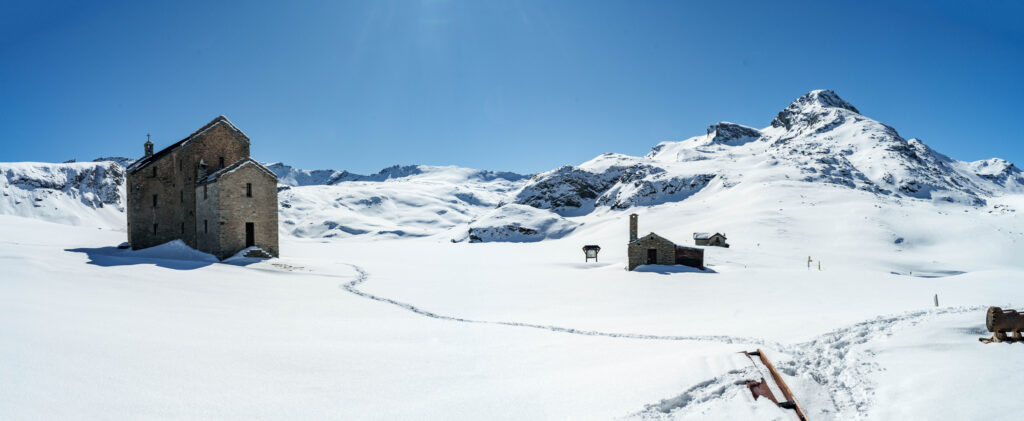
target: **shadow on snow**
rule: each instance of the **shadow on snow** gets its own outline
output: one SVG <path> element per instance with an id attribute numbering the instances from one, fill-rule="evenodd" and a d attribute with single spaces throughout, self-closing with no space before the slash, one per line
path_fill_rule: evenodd
<path id="1" fill-rule="evenodd" d="M 640 265 L 633 269 L 634 272 L 640 272 L 664 274 L 683 273 L 693 273 L 704 274 L 717 273 L 716 271 L 710 268 L 706 268 L 702 270 L 697 268 L 681 265 Z"/>
<path id="2" fill-rule="evenodd" d="M 139 265 L 142 264 L 150 264 L 165 268 L 179 270 L 191 270 L 201 268 L 218 262 L 215 259 L 212 261 L 184 259 L 167 257 L 146 257 L 133 255 L 130 251 L 119 249 L 115 247 L 98 247 L 96 248 L 87 248 L 65 249 L 68 252 L 83 253 L 87 255 L 90 260 L 86 263 L 105 267 Z"/>
<path id="3" fill-rule="evenodd" d="M 87 263 L 105 267 L 150 264 L 165 268 L 179 270 L 192 270 L 208 266 L 215 263 L 219 263 L 218 259 L 212 255 L 198 251 L 188 246 L 178 239 L 170 242 L 149 248 L 137 250 L 123 249 L 111 246 L 105 247 L 65 249 L 66 252 L 85 253 L 89 259 Z M 232 264 L 245 265 L 249 263 L 247 258 L 237 262 L 232 259 Z"/>

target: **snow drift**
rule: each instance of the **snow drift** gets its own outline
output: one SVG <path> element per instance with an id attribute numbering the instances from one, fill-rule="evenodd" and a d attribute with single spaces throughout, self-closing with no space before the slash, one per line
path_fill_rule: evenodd
<path id="1" fill-rule="evenodd" d="M 491 242 L 496 241 L 519 242 L 529 242 L 560 238 L 571 232 L 576 228 L 576 224 L 569 221 L 552 212 L 524 205 L 510 204 L 495 209 L 469 224 L 467 235 L 469 242 Z"/>

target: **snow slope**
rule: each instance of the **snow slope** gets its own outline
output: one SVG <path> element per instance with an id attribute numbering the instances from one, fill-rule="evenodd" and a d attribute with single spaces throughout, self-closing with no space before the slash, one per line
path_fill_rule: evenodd
<path id="1" fill-rule="evenodd" d="M 48 163 L 0 163 L 0 214 L 24 216 L 55 222 L 96 227 L 123 228 L 125 219 L 124 166 L 112 161 L 93 162 L 52 164 Z"/>
<path id="2" fill-rule="evenodd" d="M 279 188 L 280 226 L 282 231 L 298 237 L 347 237 L 361 235 L 385 238 L 426 236 L 446 232 L 455 227 L 464 227 L 479 216 L 493 209 L 512 191 L 518 188 L 525 181 L 523 176 L 457 167 L 416 167 L 392 167 L 377 174 L 347 181 L 334 181 L 330 184 Z M 295 177 L 292 172 L 285 177 Z"/>

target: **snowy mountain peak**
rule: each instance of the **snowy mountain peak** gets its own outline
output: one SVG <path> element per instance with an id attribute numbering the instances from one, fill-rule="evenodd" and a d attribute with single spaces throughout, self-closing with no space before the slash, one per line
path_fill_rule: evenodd
<path id="1" fill-rule="evenodd" d="M 838 96 L 835 92 L 828 90 L 814 90 L 796 99 L 780 112 L 771 123 L 771 127 L 782 127 L 788 130 L 792 129 L 800 123 L 812 124 L 817 121 L 821 115 L 833 110 L 844 110 L 855 113 L 860 114 L 858 109 Z"/>
<path id="2" fill-rule="evenodd" d="M 1017 192 L 1024 191 L 1024 173 L 1012 163 L 999 158 L 992 158 L 990 159 L 963 163 L 963 167 L 969 172 L 984 180 L 994 184 L 1008 191 Z"/>

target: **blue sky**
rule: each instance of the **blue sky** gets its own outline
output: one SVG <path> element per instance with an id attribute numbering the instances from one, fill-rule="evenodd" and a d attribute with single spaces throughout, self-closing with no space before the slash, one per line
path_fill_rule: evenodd
<path id="1" fill-rule="evenodd" d="M 791 100 L 812 89 L 832 89 L 867 115 L 895 127 L 905 137 L 916 137 L 956 159 L 973 160 L 999 156 L 1024 165 L 1024 6 L 996 1 L 888 4 L 883 2 L 429 1 L 289 2 L 0 2 L 0 161 L 39 161 L 88 160 L 100 156 L 140 156 L 146 133 L 151 133 L 158 149 L 180 139 L 218 115 L 226 115 L 253 139 L 253 155 L 261 161 L 282 161 L 301 168 L 334 168 L 366 173 L 394 164 L 454 165 L 532 173 L 584 161 L 606 151 L 642 155 L 658 142 L 703 134 L 706 126 L 722 119 L 763 128 Z"/>

